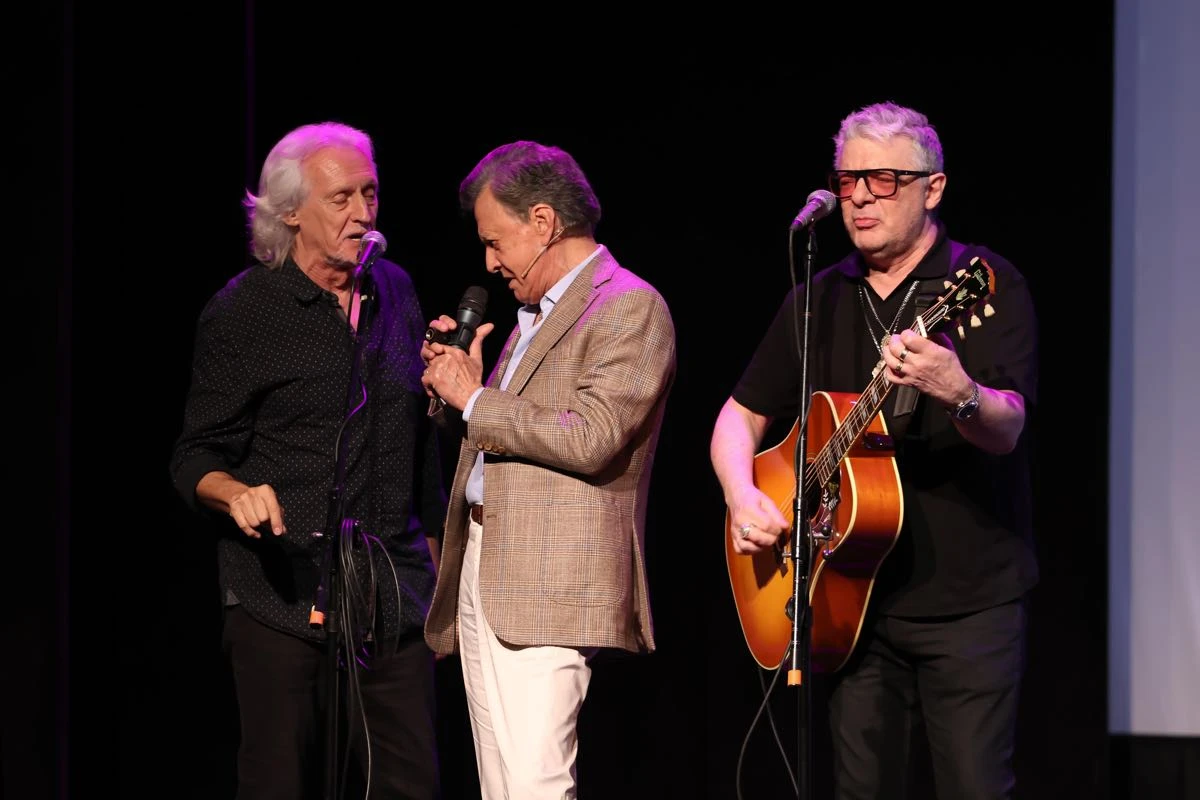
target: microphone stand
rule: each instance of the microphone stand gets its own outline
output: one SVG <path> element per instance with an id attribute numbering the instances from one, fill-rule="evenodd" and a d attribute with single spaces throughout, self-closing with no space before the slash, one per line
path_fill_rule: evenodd
<path id="1" fill-rule="evenodd" d="M 811 617 L 809 590 L 813 540 L 804 486 L 807 462 L 807 423 L 811 400 L 809 381 L 809 357 L 812 271 L 816 245 L 814 220 L 809 222 L 804 258 L 804 306 L 802 316 L 802 330 L 798 337 L 800 361 L 800 422 L 794 458 L 795 486 L 793 505 L 793 531 L 790 557 L 794 563 L 792 597 L 789 601 L 789 616 L 792 621 L 792 636 L 789 650 L 791 661 L 787 676 L 788 686 L 798 686 L 798 799 L 809 800 L 812 788 L 811 771 L 812 742 L 811 737 L 811 713 L 812 695 L 810 669 Z"/>
<path id="2" fill-rule="evenodd" d="M 344 621 L 338 618 L 337 610 L 342 600 L 342 577 L 340 569 L 342 538 L 355 535 L 357 520 L 345 518 L 346 426 L 353 415 L 363 391 L 360 385 L 362 351 L 367 335 L 371 297 L 363 293 L 371 284 L 366 269 L 360 265 L 354 275 L 347 324 L 353 326 L 356 301 L 360 310 L 357 328 L 351 327 L 353 346 L 351 372 L 347 390 L 346 415 L 339 433 L 336 454 L 334 480 L 328 495 L 329 504 L 322 546 L 320 578 L 310 616 L 310 627 L 326 631 L 327 689 L 325 745 L 325 781 L 324 800 L 334 800 L 338 794 L 338 769 L 340 710 L 340 668 L 338 656 L 345 641 Z M 351 653 L 347 663 L 354 659 Z"/>

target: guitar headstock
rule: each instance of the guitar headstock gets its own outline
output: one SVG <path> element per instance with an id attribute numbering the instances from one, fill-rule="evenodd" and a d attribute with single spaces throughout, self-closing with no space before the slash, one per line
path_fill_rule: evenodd
<path id="1" fill-rule="evenodd" d="M 945 320 L 957 318 L 982 303 L 985 317 L 995 313 L 987 301 L 995 292 L 995 272 L 982 257 L 977 256 L 970 261 L 969 269 L 959 270 L 954 281 L 946 281 L 946 291 L 917 321 L 918 330 L 924 335 L 921 326 L 931 328 Z M 971 314 L 971 327 L 977 327 L 982 324 L 977 315 Z M 960 338 L 966 334 L 961 322 L 958 327 Z"/>

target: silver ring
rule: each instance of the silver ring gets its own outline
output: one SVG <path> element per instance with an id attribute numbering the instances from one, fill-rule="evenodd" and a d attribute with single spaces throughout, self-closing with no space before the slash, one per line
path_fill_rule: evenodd
<path id="1" fill-rule="evenodd" d="M 738 530 L 741 539 L 747 539 L 751 530 L 753 525 L 748 523 L 740 526 Z"/>

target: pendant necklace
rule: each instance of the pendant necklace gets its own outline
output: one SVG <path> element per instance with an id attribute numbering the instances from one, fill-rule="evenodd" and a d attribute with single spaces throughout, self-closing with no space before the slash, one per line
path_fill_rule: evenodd
<path id="1" fill-rule="evenodd" d="M 864 284 L 858 285 L 860 303 L 867 326 L 867 332 L 880 356 L 880 360 L 872 372 L 873 377 L 877 373 L 883 360 L 883 348 L 888 340 L 896 331 L 900 318 L 917 288 L 919 281 L 913 280 L 892 321 L 891 326 L 885 326 L 878 314 Z M 871 320 L 872 315 L 883 332 L 882 336 L 876 341 Z"/>

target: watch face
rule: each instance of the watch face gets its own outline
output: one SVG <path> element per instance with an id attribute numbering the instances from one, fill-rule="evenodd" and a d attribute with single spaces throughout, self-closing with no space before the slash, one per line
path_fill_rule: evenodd
<path id="1" fill-rule="evenodd" d="M 980 395 L 979 384 L 972 381 L 971 396 L 954 409 L 951 416 L 960 421 L 969 419 L 975 414 L 979 407 L 980 403 Z"/>
<path id="2" fill-rule="evenodd" d="M 969 418 L 978 410 L 979 404 L 979 400 L 969 400 L 956 410 L 954 416 L 961 421 Z"/>

